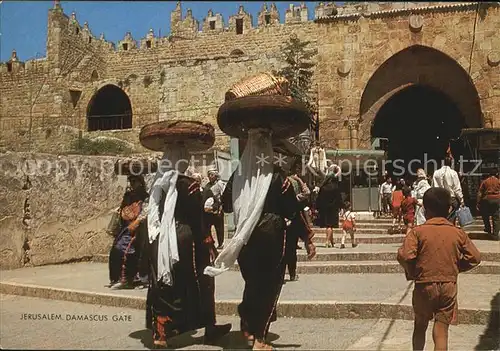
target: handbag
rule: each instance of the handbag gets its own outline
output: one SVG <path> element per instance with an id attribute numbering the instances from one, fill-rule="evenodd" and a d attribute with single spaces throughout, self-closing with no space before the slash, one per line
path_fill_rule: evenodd
<path id="1" fill-rule="evenodd" d="M 473 223 L 474 219 L 469 208 L 465 206 L 460 208 L 457 211 L 457 215 L 460 226 L 463 227 L 467 226 Z"/>
<path id="2" fill-rule="evenodd" d="M 106 233 L 112 236 L 115 236 L 120 226 L 120 213 L 114 210 L 106 230 Z"/>
<path id="3" fill-rule="evenodd" d="M 348 217 L 350 213 L 350 211 L 345 214 L 344 215 L 344 219 L 342 227 L 343 230 L 348 231 L 352 230 L 353 228 L 353 224 L 351 220 L 348 220 Z"/>

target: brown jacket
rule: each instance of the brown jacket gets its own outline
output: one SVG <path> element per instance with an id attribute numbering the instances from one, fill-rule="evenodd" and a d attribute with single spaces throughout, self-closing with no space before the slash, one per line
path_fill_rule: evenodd
<path id="1" fill-rule="evenodd" d="M 477 199 L 478 203 L 483 199 L 500 199 L 500 180 L 498 177 L 494 176 L 490 176 L 490 177 L 484 180 L 481 184 L 479 188 Z"/>
<path id="2" fill-rule="evenodd" d="M 416 227 L 407 234 L 401 247 L 398 251 L 397 258 L 399 262 L 405 269 L 408 280 L 415 280 L 416 283 L 435 282 L 456 282 L 458 273 L 467 271 L 477 266 L 480 262 L 480 253 L 464 231 L 456 227 L 444 218 L 437 218 L 428 219 L 423 225 Z"/>

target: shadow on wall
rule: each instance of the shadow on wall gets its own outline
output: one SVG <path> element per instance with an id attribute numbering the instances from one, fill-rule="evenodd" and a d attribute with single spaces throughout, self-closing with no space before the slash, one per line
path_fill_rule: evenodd
<path id="1" fill-rule="evenodd" d="M 490 308 L 490 315 L 488 323 L 486 329 L 479 339 L 479 344 L 475 348 L 475 350 L 500 350 L 500 293 L 497 293 L 491 301 Z"/>

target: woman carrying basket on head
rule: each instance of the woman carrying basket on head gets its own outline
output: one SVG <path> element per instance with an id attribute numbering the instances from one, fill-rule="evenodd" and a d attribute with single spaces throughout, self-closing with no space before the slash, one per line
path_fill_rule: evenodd
<path id="1" fill-rule="evenodd" d="M 266 341 L 270 323 L 276 319 L 276 307 L 285 275 L 284 262 L 286 219 L 291 220 L 299 213 L 300 209 L 293 187 L 281 169 L 272 164 L 273 156 L 273 138 L 280 139 L 295 135 L 306 129 L 310 120 L 306 109 L 285 94 L 279 95 L 276 91 L 282 90 L 283 86 L 276 83 L 276 79 L 268 75 L 260 75 L 240 84 L 238 89 L 232 89 L 226 96 L 226 103 L 219 108 L 218 123 L 224 132 L 247 140 L 239 165 L 227 184 L 222 197 L 223 210 L 227 213 L 233 213 L 236 226 L 235 235 L 219 255 L 212 266 L 206 267 L 205 274 L 216 276 L 228 270 L 237 259 L 245 284 L 242 302 L 238 307 L 241 330 L 255 351 L 273 349 Z M 271 93 L 264 96 L 262 90 L 254 88 L 265 85 L 267 79 Z M 255 97 L 252 91 L 258 91 L 261 95 Z M 311 252 L 311 245 L 306 249 Z"/>

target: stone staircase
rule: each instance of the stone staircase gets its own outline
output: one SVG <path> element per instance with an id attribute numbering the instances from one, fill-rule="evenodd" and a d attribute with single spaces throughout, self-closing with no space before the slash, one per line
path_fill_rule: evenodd
<path id="1" fill-rule="evenodd" d="M 411 301 L 412 282 L 407 282 L 401 268 L 396 260 L 396 253 L 405 235 L 387 233 L 392 221 L 387 219 L 358 220 L 358 231 L 356 235 L 359 244 L 355 249 L 350 246 L 348 237 L 346 249 L 324 247 L 324 229 L 314 228 L 316 234 L 314 240 L 317 244 L 317 256 L 309 262 L 304 249 L 298 250 L 298 267 L 299 281 L 285 282 L 279 302 L 278 312 L 282 316 L 298 318 L 341 318 L 360 319 L 383 318 L 412 320 L 413 316 Z M 2 272 L 0 283 L 0 293 L 78 302 L 100 305 L 145 309 L 146 289 L 114 290 L 104 287 L 108 281 L 108 255 L 97 255 L 89 262 L 28 268 Z M 498 242 L 473 239 L 482 254 L 482 264 L 475 269 L 459 277 L 459 322 L 463 324 L 487 324 L 492 311 L 500 306 L 498 286 L 491 283 L 498 280 L 500 272 L 500 246 Z M 241 299 L 244 284 L 236 264 L 230 271 L 216 278 L 217 313 L 221 315 L 237 315 L 237 306 Z M 481 223 L 477 221 L 465 230 L 471 235 L 483 236 Z M 336 244 L 341 240 L 340 230 L 335 230 L 334 236 Z"/>

